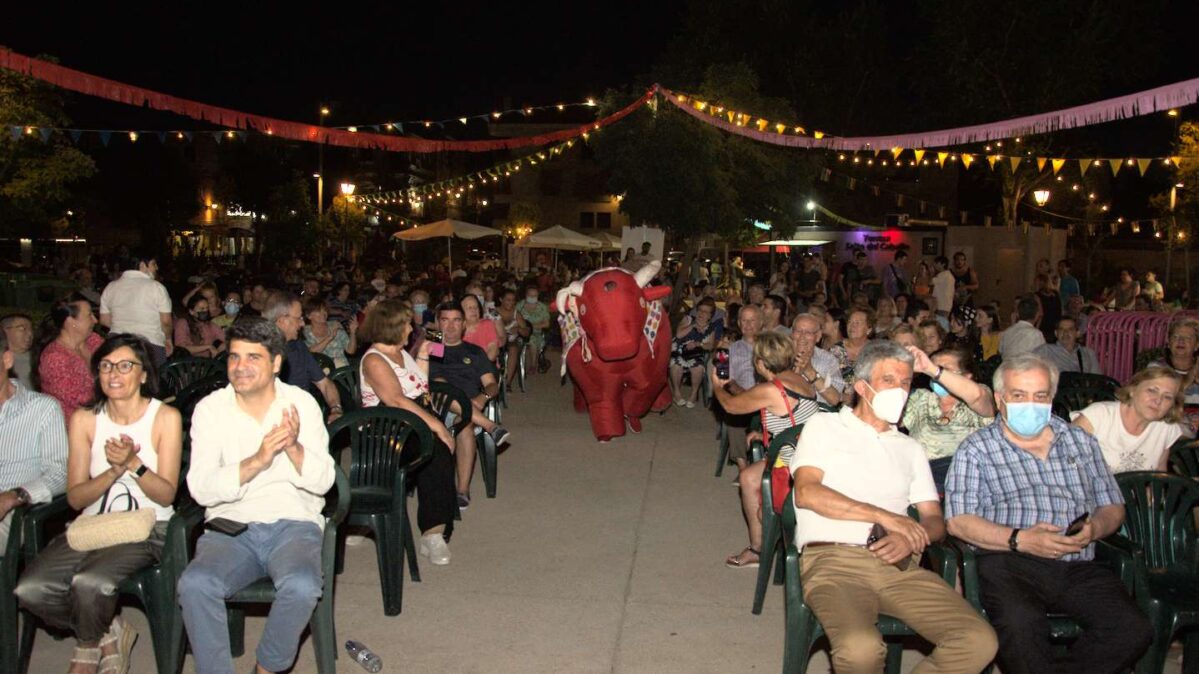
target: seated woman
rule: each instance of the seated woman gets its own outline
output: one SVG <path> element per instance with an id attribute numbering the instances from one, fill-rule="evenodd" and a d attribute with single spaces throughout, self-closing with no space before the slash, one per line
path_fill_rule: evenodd
<path id="1" fill-rule="evenodd" d="M 331 320 L 326 300 L 322 295 L 305 296 L 303 303 L 303 311 L 307 323 L 303 329 L 303 337 L 311 353 L 323 353 L 334 361 L 335 367 L 339 368 L 349 365 L 347 354 L 354 355 L 357 345 L 357 333 L 358 325 L 356 317 L 352 316 L 348 319 L 348 332 L 338 320 Z"/>
<path id="2" fill-rule="evenodd" d="M 854 378 L 854 367 L 859 352 L 870 340 L 870 333 L 874 321 L 869 309 L 855 308 L 850 310 L 846 316 L 846 338 L 831 348 L 830 352 L 838 361 L 842 376 L 847 385 L 852 385 Z"/>
<path id="3" fill-rule="evenodd" d="M 489 360 L 494 362 L 498 359 L 500 345 L 496 322 L 486 317 L 479 298 L 471 293 L 463 297 L 459 304 L 463 311 L 464 317 L 464 341 L 478 346 L 485 351 Z"/>
<path id="4" fill-rule="evenodd" d="M 225 348 L 224 331 L 212 322 L 209 301 L 203 293 L 193 293 L 186 303 L 187 313 L 182 317 L 176 318 L 174 326 L 173 337 L 176 348 L 183 348 L 195 357 L 214 357 Z"/>
<path id="5" fill-rule="evenodd" d="M 71 631 L 78 640 L 69 671 L 73 674 L 128 672 L 130 652 L 138 634 L 117 615 L 117 585 L 135 572 L 160 560 L 178 482 L 182 439 L 180 412 L 154 398 L 158 378 L 145 340 L 132 334 L 113 334 L 99 346 L 91 360 L 91 373 L 95 380 L 93 405 L 76 410 L 69 420 L 68 486 L 67 501 L 83 515 L 147 508 L 155 513 L 156 523 L 147 539 L 84 552 L 71 549 L 65 533 L 56 537 L 26 569 L 14 592 L 21 606 L 55 628 Z"/>
<path id="6" fill-rule="evenodd" d="M 518 361 L 521 350 L 532 331 L 530 327 L 518 309 L 516 303 L 516 292 L 509 288 L 504 288 L 500 294 L 500 301 L 497 307 L 497 312 L 502 330 L 505 346 L 508 352 L 508 362 L 505 385 L 511 391 L 513 381 L 518 371 Z"/>
<path id="7" fill-rule="evenodd" d="M 1168 349 L 1165 358 L 1151 363 L 1173 369 L 1182 379 L 1180 390 L 1183 397 L 1183 408 L 1188 437 L 1194 437 L 1199 429 L 1199 320 L 1187 317 L 1175 320 L 1169 326 L 1167 340 Z"/>
<path id="8" fill-rule="evenodd" d="M 797 355 L 790 339 L 777 333 L 763 332 L 757 336 L 753 350 L 754 367 L 757 375 L 763 382 L 737 395 L 729 394 L 725 387 L 730 380 L 719 378 L 713 368 L 711 374 L 714 392 L 723 409 L 730 414 L 760 414 L 763 422 L 763 441 L 768 446 L 771 438 L 785 429 L 805 423 L 819 409 L 815 385 L 801 373 L 808 369 L 809 362 L 797 362 Z M 762 503 L 761 485 L 767 462 L 763 460 L 748 465 L 739 475 L 743 512 L 748 526 L 749 546 L 726 559 L 726 566 L 733 568 L 750 568 L 759 566 L 762 541 L 761 513 L 763 507 L 774 507 Z M 788 466 L 794 447 L 786 447 L 780 454 L 777 465 Z"/>
<path id="9" fill-rule="evenodd" d="M 69 421 L 74 410 L 92 400 L 94 378 L 88 366 L 94 352 L 104 339 L 93 331 L 97 321 L 90 304 L 82 295 L 75 293 L 52 307 L 40 326 L 36 361 L 37 382 L 34 388 L 57 399 L 62 407 L 65 420 Z"/>
<path id="10" fill-rule="evenodd" d="M 436 447 L 431 461 L 414 473 L 415 486 L 419 497 L 417 518 L 421 536 L 419 551 L 437 565 L 449 564 L 450 556 L 447 541 L 452 533 L 454 518 L 458 508 L 455 492 L 455 461 L 452 455 L 456 441 L 442 420 L 446 410 L 434 410 L 429 394 L 428 365 L 430 341 L 423 341 L 414 359 L 404 348 L 413 330 L 413 310 L 400 300 L 385 300 L 377 303 L 368 313 L 362 329 L 365 337 L 371 344 L 360 364 L 362 404 L 364 408 L 382 405 L 406 410 L 418 416 L 429 428 L 445 447 Z"/>
<path id="11" fill-rule="evenodd" d="M 931 357 L 916 347 L 907 347 L 915 358 L 914 372 L 931 377 L 931 390 L 912 387 L 902 421 L 910 436 L 921 443 L 929 460 L 935 485 L 939 493 L 944 493 L 944 482 L 954 454 L 962 440 L 975 431 L 989 424 L 995 415 L 992 391 L 985 385 L 974 381 L 974 362 L 972 351 L 956 348 L 947 348 L 933 353 Z"/>
<path id="12" fill-rule="evenodd" d="M 1182 377 L 1170 368 L 1152 365 L 1136 373 L 1117 393 L 1118 401 L 1095 402 L 1072 416 L 1073 424 L 1096 436 L 1111 473 L 1138 471 L 1168 471 L 1169 447 L 1183 435 L 1182 419 L 1183 397 L 1180 392 Z"/>
<path id="13" fill-rule="evenodd" d="M 688 316 L 683 318 L 679 325 L 672 343 L 672 352 L 669 366 L 670 382 L 676 405 L 693 408 L 702 389 L 703 370 L 707 355 L 715 346 L 717 327 L 713 320 L 716 308 L 714 300 L 706 298 L 699 303 L 694 311 L 694 318 Z M 682 378 L 685 371 L 690 372 L 692 385 L 690 398 L 684 398 L 682 394 Z"/>

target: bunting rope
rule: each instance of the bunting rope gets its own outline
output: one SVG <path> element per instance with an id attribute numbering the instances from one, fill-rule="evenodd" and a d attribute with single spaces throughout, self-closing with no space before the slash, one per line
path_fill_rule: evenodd
<path id="1" fill-rule="evenodd" d="M 717 127 L 729 133 L 780 146 L 851 151 L 890 150 L 894 148 L 917 148 L 946 147 L 993 141 L 1094 125 L 1163 111 L 1195 103 L 1199 98 L 1199 77 L 1131 94 L 1054 111 L 988 123 L 933 131 L 873 136 L 838 137 L 816 132 L 811 136 L 804 135 L 803 127 L 781 123 L 725 110 L 702 100 L 659 86 L 659 91 L 669 102 L 698 120 Z M 752 129 L 747 123 L 756 119 Z M 795 129 L 792 135 L 787 134 L 787 129 Z"/>
<path id="2" fill-rule="evenodd" d="M 595 108 L 598 104 L 594 98 L 587 98 L 584 102 L 564 103 L 497 110 L 487 114 L 477 114 L 458 116 L 435 120 L 416 120 L 394 121 L 378 123 L 340 125 L 330 125 L 329 128 L 343 129 L 353 132 L 366 128 L 376 132 L 381 130 L 392 131 L 403 135 L 406 125 L 410 128 L 430 128 L 434 126 L 441 128 L 456 123 L 466 125 L 472 120 L 500 120 L 506 116 L 518 114 L 528 117 L 535 113 L 553 110 L 563 112 L 569 108 Z M 328 108 L 322 108 L 322 114 L 327 114 Z"/>
<path id="3" fill-rule="evenodd" d="M 99 77 L 42 60 L 28 57 L 6 49 L 0 49 L 0 67 L 72 91 L 124 104 L 171 112 L 224 127 L 255 131 L 292 140 L 323 143 L 336 146 L 402 152 L 425 153 L 460 151 L 481 152 L 538 146 L 567 140 L 618 121 L 649 101 L 657 91 L 656 87 L 650 88 L 643 96 L 624 108 L 608 116 L 571 129 L 525 137 L 472 141 L 433 140 L 373 133 L 358 132 L 276 119 L 206 104 Z"/>

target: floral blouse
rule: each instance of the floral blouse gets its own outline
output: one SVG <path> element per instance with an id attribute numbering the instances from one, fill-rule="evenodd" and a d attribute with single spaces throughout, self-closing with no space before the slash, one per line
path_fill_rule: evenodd
<path id="1" fill-rule="evenodd" d="M 85 343 L 85 348 L 89 355 L 88 359 L 81 358 L 78 354 L 71 351 L 56 340 L 47 345 L 41 355 L 38 367 L 42 392 L 55 398 L 62 407 L 65 420 L 69 423 L 71 415 L 77 408 L 91 402 L 94 392 L 94 380 L 90 371 L 89 359 L 91 354 L 102 344 L 103 340 L 97 333 L 91 333 Z"/>
<path id="2" fill-rule="evenodd" d="M 337 368 L 347 366 L 349 362 L 345 354 L 346 349 L 349 345 L 349 337 L 338 321 L 330 320 L 327 324 L 327 328 L 334 336 L 321 352 L 332 359 Z M 307 345 L 311 346 L 322 340 L 316 337 L 309 326 L 304 326 L 303 331 L 303 337 Z"/>

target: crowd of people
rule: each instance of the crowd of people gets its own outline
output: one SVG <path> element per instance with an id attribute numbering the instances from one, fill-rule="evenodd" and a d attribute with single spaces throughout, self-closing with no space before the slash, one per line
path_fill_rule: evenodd
<path id="1" fill-rule="evenodd" d="M 301 633 L 322 590 L 320 562 L 323 496 L 334 480 L 326 425 L 343 415 L 347 403 L 331 375 L 343 367 L 356 378 L 362 407 L 388 406 L 412 411 L 430 430 L 436 444 L 430 461 L 414 474 L 420 554 L 436 565 L 449 564 L 454 523 L 470 505 L 479 428 L 498 449 L 513 436 L 487 412 L 505 386 L 511 392 L 521 352 L 529 346 L 529 370 L 548 369 L 547 345 L 556 339 L 549 308 L 540 299 L 558 280 L 547 272 L 527 278 L 475 269 L 448 275 L 440 265 L 410 276 L 405 269 L 379 270 L 370 281 L 348 266 L 303 277 L 292 264 L 283 274 L 257 279 L 204 274 L 180 284 L 164 283 L 154 256 L 134 253 L 113 266 L 83 275 L 80 290 L 54 303 L 37 326 L 29 315 L 16 313 L 0 318 L 0 435 L 9 449 L 0 461 L 0 546 L 7 537 L 12 509 L 62 496 L 81 516 L 140 509 L 153 514 L 153 525 L 134 541 L 77 550 L 66 533 L 53 539 L 22 574 L 15 592 L 20 605 L 48 625 L 73 633 L 78 642 L 69 669 L 75 674 L 126 672 L 136 633 L 118 614 L 117 587 L 123 579 L 162 558 L 167 523 L 184 488 L 211 524 L 198 539 L 195 555 L 179 582 L 178 595 L 198 672 L 233 671 L 223 600 L 258 577 L 271 577 L 277 592 L 256 656 L 258 671 L 282 671 L 292 667 Z M 179 360 L 212 359 L 228 384 L 203 397 L 184 420 L 163 372 Z M 97 293 L 90 281 L 107 273 L 110 281 Z M 435 386 L 447 386 L 458 395 L 429 395 Z"/>

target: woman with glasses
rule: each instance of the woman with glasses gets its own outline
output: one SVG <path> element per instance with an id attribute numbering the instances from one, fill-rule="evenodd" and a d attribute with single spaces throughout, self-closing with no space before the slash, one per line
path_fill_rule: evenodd
<path id="1" fill-rule="evenodd" d="M 76 551 L 69 545 L 66 534 L 57 536 L 26 569 L 14 593 L 22 606 L 53 627 L 73 632 L 78 642 L 68 670 L 72 674 L 105 674 L 129 671 L 129 655 L 138 634 L 117 615 L 117 587 L 124 579 L 161 558 L 167 524 L 171 516 L 180 472 L 182 433 L 180 412 L 154 398 L 158 379 L 145 340 L 130 334 L 113 334 L 97 348 L 91 360 L 91 375 L 95 380 L 93 403 L 74 412 L 68 423 L 68 503 L 84 516 L 142 508 L 154 511 L 156 523 L 147 539 L 89 551 Z"/>
<path id="2" fill-rule="evenodd" d="M 968 435 L 990 423 L 995 415 L 992 391 L 985 385 L 974 381 L 974 360 L 971 350 L 956 348 L 947 348 L 934 352 L 931 357 L 917 347 L 907 347 L 915 358 L 914 372 L 931 378 L 931 389 L 912 388 L 902 421 L 910 436 L 920 442 L 927 455 L 938 492 L 943 494 L 945 478 L 958 446 Z"/>

